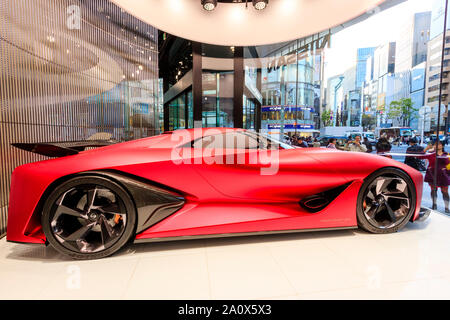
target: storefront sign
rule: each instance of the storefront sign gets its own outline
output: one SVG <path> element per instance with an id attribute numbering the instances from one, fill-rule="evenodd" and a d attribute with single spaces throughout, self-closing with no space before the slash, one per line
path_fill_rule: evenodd
<path id="1" fill-rule="evenodd" d="M 285 124 L 284 127 L 284 129 L 303 129 L 305 130 L 310 129 L 314 129 L 314 125 L 300 124 Z M 281 125 L 279 124 L 270 124 L 272 125 L 268 125 L 268 129 L 281 129 Z"/>
<path id="2" fill-rule="evenodd" d="M 262 112 L 276 112 L 281 111 L 282 106 L 283 107 L 285 112 L 289 112 L 304 111 L 314 112 L 315 111 L 314 107 L 299 106 L 299 107 L 287 105 L 285 106 L 277 105 L 279 106 L 263 106 L 261 109 Z"/>

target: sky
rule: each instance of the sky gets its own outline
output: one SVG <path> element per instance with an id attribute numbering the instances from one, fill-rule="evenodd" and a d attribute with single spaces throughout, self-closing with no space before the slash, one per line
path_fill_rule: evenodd
<path id="1" fill-rule="evenodd" d="M 433 4 L 433 0 L 409 0 L 405 2 L 381 12 L 366 20 L 343 30 L 337 33 L 331 37 L 331 47 L 325 51 L 325 79 L 343 73 L 356 64 L 356 56 L 358 48 L 375 47 L 390 41 L 396 41 L 399 37 L 402 31 L 413 18 L 414 14 L 419 12 L 432 11 Z"/>

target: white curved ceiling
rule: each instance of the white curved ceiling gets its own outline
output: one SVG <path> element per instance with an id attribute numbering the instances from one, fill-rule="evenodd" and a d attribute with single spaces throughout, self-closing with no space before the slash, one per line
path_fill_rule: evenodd
<path id="1" fill-rule="evenodd" d="M 120 7 L 143 21 L 168 33 L 188 39 L 201 42 L 219 45 L 242 46 L 269 44 L 293 40 L 326 30 L 357 17 L 369 11 L 377 11 L 377 6 L 386 0 L 270 0 L 266 9 L 259 11 L 253 8 L 251 0 L 246 10 L 245 4 L 219 3 L 215 10 L 208 12 L 203 9 L 199 0 L 111 0 Z"/>

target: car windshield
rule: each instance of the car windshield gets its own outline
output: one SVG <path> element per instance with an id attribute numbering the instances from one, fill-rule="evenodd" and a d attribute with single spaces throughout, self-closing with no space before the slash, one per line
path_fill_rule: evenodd
<path id="1" fill-rule="evenodd" d="M 410 130 L 401 130 L 400 132 L 401 136 L 412 136 L 412 131 Z"/>

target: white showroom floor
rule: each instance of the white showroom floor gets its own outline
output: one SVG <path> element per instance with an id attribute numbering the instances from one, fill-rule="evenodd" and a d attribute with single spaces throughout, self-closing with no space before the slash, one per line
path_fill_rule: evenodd
<path id="1" fill-rule="evenodd" d="M 385 235 L 375 235 L 356 230 L 306 233 L 219 239 L 131 245 L 112 257 L 94 261 L 75 261 L 66 259 L 49 247 L 9 243 L 3 238 L 0 242 L 0 299 L 32 298 L 37 299 L 259 299 L 450 299 L 450 217 L 437 213 L 432 213 L 429 219 L 422 223 L 410 223 L 400 233 Z"/>

